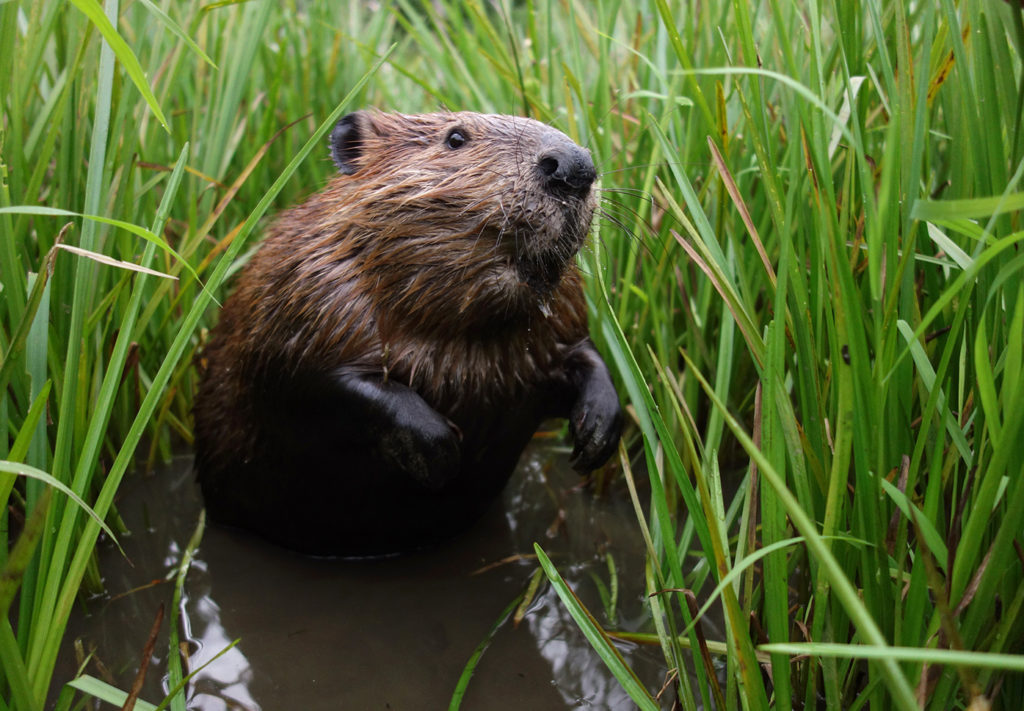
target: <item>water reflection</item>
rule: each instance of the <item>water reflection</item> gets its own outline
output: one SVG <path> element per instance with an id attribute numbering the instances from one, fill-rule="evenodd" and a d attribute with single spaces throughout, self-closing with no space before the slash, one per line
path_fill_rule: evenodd
<path id="1" fill-rule="evenodd" d="M 200 668 L 190 688 L 188 707 L 197 711 L 305 709 L 445 709 L 467 661 L 503 609 L 523 589 L 536 567 L 532 542 L 539 541 L 577 593 L 600 619 L 603 608 L 593 576 L 610 583 L 605 554 L 612 553 L 619 580 L 618 626 L 633 630 L 649 628 L 642 601 L 643 558 L 630 504 L 622 497 L 595 498 L 550 446 L 532 445 L 499 505 L 465 535 L 433 551 L 380 561 L 352 562 L 311 559 L 290 553 L 242 533 L 208 527 L 187 579 L 181 617 L 190 670 Z M 625 709 L 634 708 L 549 587 L 543 586 L 520 626 L 505 625 L 497 634 L 471 680 L 462 709 Z M 100 560 L 111 593 L 136 588 L 144 578 L 171 579 L 201 506 L 186 459 L 171 470 L 134 482 L 119 510 L 138 533 L 125 543 L 134 568 L 108 550 Z M 155 606 L 171 597 L 171 585 L 161 584 L 119 599 L 132 604 L 105 603 L 74 620 L 69 639 L 79 638 L 92 647 L 123 689 L 129 685 Z M 658 649 L 621 645 L 620 651 L 652 692 L 660 688 L 665 666 Z M 167 679 L 148 679 L 143 698 L 158 700 L 165 692 Z M 496 567 L 491 565 L 519 554 L 523 556 Z M 242 642 L 218 657 L 238 637 Z"/>
<path id="2" fill-rule="evenodd" d="M 248 659 L 238 646 L 230 647 L 233 641 L 221 623 L 220 608 L 209 594 L 209 572 L 205 561 L 197 560 L 193 563 L 187 594 L 182 599 L 182 638 L 187 640 L 189 668 L 202 669 L 193 679 L 189 696 L 189 708 L 199 711 L 226 711 L 230 709 L 243 709 L 247 711 L 262 711 L 248 689 L 254 674 Z M 163 690 L 169 690 L 166 678 Z"/>
<path id="3" fill-rule="evenodd" d="M 558 689 L 568 708 L 600 708 L 627 709 L 633 707 L 629 698 L 577 630 L 575 623 L 552 589 L 548 588 L 527 619 L 531 633 L 535 638 L 538 652 L 549 662 L 554 686 Z M 629 664 L 633 648 L 622 645 L 619 649 Z"/>

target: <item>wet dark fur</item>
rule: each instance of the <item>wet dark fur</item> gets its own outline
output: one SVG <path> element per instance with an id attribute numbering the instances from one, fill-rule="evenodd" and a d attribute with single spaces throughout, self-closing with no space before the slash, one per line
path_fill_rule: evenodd
<path id="1" fill-rule="evenodd" d="M 272 540 L 308 552 L 362 555 L 410 549 L 450 536 L 473 521 L 503 486 L 541 419 L 552 416 L 570 417 L 576 467 L 585 471 L 601 465 L 615 447 L 621 425 L 618 401 L 604 364 L 588 339 L 585 304 L 574 256 L 583 244 L 595 208 L 590 158 L 561 133 L 529 119 L 464 113 L 411 116 L 359 112 L 341 120 L 333 138 L 332 153 L 342 172 L 321 192 L 280 216 L 241 276 L 202 359 L 206 365 L 196 403 L 196 467 L 211 518 L 258 531 Z M 566 177 L 551 166 L 573 165 L 575 172 Z"/>

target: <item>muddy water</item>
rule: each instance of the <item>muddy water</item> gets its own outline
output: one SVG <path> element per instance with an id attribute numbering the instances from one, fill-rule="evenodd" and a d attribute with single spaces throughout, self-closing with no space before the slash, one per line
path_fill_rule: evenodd
<path id="1" fill-rule="evenodd" d="M 650 631 L 642 601 L 643 550 L 629 498 L 621 489 L 597 498 L 566 465 L 565 452 L 539 440 L 528 449 L 501 500 L 466 534 L 434 550 L 385 560 L 352 562 L 301 557 L 240 532 L 208 526 L 187 580 L 181 614 L 192 670 L 206 664 L 190 688 L 188 707 L 196 710 L 445 709 L 470 655 L 537 568 L 534 558 L 506 559 L 531 552 L 537 540 L 601 623 L 611 628 Z M 171 467 L 129 482 L 118 507 L 133 533 L 122 541 L 128 560 L 109 547 L 101 551 L 100 568 L 109 594 L 84 603 L 73 617 L 58 680 L 73 675 L 72 642 L 93 654 L 86 671 L 128 689 L 158 606 L 171 603 L 173 575 L 202 508 L 188 458 L 179 458 Z M 461 708 L 469 710 L 629 709 L 634 707 L 594 653 L 549 586 L 543 584 L 520 625 L 507 622 L 498 631 L 475 671 Z M 658 648 L 622 644 L 618 648 L 653 694 L 663 685 L 665 663 Z M 167 646 L 165 624 L 142 698 L 156 702 L 164 695 Z M 610 588 L 608 552 L 615 562 L 619 592 L 615 611 L 604 610 L 595 578 Z M 232 640 L 239 638 L 240 644 L 211 662 Z"/>

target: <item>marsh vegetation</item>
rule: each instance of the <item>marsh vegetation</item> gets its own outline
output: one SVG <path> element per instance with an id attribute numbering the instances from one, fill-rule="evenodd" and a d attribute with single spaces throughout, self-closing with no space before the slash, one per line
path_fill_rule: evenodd
<path id="1" fill-rule="evenodd" d="M 646 543 L 647 642 L 659 645 L 681 708 L 1019 708 L 1024 695 L 1024 377 L 1023 231 L 1024 23 L 1019 5 L 995 0 L 671 3 L 666 0 L 422 0 L 360 3 L 109 1 L 0 3 L 0 388 L 0 487 L 5 525 L 0 526 L 0 709 L 42 709 L 75 598 L 104 587 L 94 552 L 104 526 L 120 534 L 116 495 L 130 467 L 148 465 L 189 444 L 195 359 L 226 287 L 269 215 L 322 185 L 332 169 L 323 138 L 343 111 L 369 106 L 406 112 L 455 108 L 529 115 L 557 127 L 591 150 L 601 175 L 602 213 L 584 255 L 593 338 L 612 368 L 632 420 L 616 466 L 600 475 L 621 478 L 636 495 L 637 525 Z M 546 577 L 637 707 L 653 710 L 660 703 L 616 653 L 613 621 L 581 606 L 539 548 Z M 708 605 L 724 615 L 724 638 L 706 641 L 694 619 Z M 179 656 L 167 656 L 171 688 L 182 678 Z M 67 686 L 56 707 L 72 708 L 77 693 Z"/>

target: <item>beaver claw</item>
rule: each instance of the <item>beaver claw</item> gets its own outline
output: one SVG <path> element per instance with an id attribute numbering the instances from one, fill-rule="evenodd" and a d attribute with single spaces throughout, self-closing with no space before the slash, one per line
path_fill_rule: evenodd
<path id="1" fill-rule="evenodd" d="M 611 383 L 607 378 L 593 377 L 585 385 L 570 414 L 570 427 L 574 441 L 574 447 L 569 461 L 572 468 L 581 473 L 588 473 L 604 464 L 613 453 L 618 443 L 623 426 L 623 419 L 618 397 Z"/>

